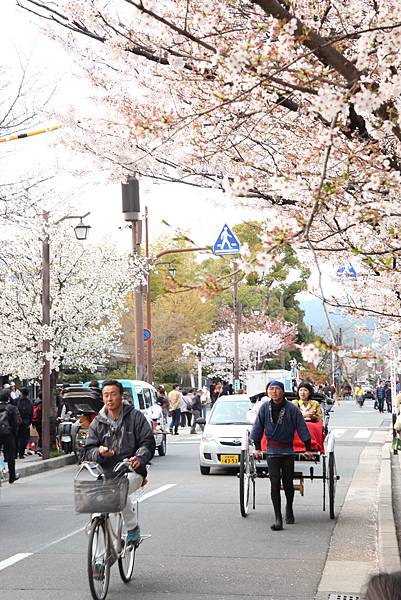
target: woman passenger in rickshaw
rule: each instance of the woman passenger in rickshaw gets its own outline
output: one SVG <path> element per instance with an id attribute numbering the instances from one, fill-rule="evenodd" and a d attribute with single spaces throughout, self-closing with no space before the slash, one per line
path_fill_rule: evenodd
<path id="1" fill-rule="evenodd" d="M 319 402 L 312 399 L 314 392 L 313 386 L 308 382 L 302 382 L 298 387 L 297 395 L 298 393 L 298 398 L 292 402 L 297 405 L 303 416 L 306 421 L 316 422 L 323 421 L 323 414 Z"/>
<path id="2" fill-rule="evenodd" d="M 311 447 L 314 452 L 324 452 L 324 441 L 325 435 L 324 430 L 323 415 L 321 407 L 318 401 L 313 400 L 314 388 L 309 382 L 302 382 L 298 387 L 298 399 L 292 401 L 296 405 L 297 405 L 306 423 L 311 436 Z M 294 450 L 297 452 L 304 452 L 304 446 L 299 437 L 295 433 L 294 440 Z"/>

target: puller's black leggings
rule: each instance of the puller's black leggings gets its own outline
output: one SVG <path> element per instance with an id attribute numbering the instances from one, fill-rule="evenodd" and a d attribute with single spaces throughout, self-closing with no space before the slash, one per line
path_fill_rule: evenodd
<path id="1" fill-rule="evenodd" d="M 287 506 L 292 508 L 294 496 L 293 478 L 294 478 L 294 455 L 289 455 L 287 456 L 282 456 L 268 457 L 267 459 L 269 475 L 271 487 L 271 499 L 273 504 L 275 515 L 281 514 L 281 502 L 280 485 L 282 479 L 284 491 L 286 496 Z"/>

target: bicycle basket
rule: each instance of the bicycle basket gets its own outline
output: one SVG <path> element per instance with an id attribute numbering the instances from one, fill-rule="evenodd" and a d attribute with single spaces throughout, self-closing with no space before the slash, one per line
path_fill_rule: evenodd
<path id="1" fill-rule="evenodd" d="M 75 511 L 79 513 L 94 513 L 98 512 L 103 513 L 107 512 L 110 513 L 122 511 L 126 504 L 129 483 L 126 477 L 112 479 L 87 481 L 88 480 L 74 480 L 74 493 Z"/>

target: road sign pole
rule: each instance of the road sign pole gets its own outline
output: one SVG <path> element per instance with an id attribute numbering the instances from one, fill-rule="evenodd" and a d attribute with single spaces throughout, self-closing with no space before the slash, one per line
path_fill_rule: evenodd
<path id="1" fill-rule="evenodd" d="M 233 267 L 233 297 L 234 319 L 234 382 L 239 379 L 239 315 L 238 292 L 238 267 L 236 262 L 234 260 Z"/>

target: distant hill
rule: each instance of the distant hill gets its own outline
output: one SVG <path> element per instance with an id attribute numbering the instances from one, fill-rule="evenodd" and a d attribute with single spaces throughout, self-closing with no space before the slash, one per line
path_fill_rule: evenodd
<path id="1" fill-rule="evenodd" d="M 344 342 L 350 343 L 353 342 L 353 338 L 357 338 L 360 343 L 365 344 L 369 343 L 371 339 L 371 332 L 364 334 L 358 333 L 357 328 L 362 326 L 372 330 L 375 324 L 375 320 L 371 317 L 365 318 L 355 318 L 344 315 L 338 310 L 334 308 L 328 307 L 330 321 L 335 332 L 338 332 L 340 327 L 342 328 Z M 307 325 L 312 328 L 315 333 L 327 338 L 328 328 L 322 304 L 320 300 L 311 298 L 313 299 L 299 299 L 300 305 L 305 314 L 304 320 Z"/>

